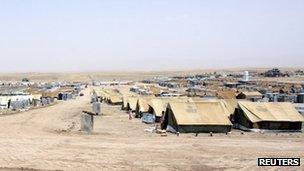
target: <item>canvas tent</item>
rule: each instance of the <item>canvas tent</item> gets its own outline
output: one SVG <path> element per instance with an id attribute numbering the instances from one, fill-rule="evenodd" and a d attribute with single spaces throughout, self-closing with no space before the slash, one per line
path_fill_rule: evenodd
<path id="1" fill-rule="evenodd" d="M 160 94 L 162 89 L 158 87 L 154 86 L 150 86 L 149 89 L 154 95 L 156 95 Z"/>
<path id="2" fill-rule="evenodd" d="M 149 107 L 148 109 L 148 113 L 150 113 L 156 116 L 156 120 L 159 120 L 163 115 L 166 109 L 167 103 L 165 100 L 166 99 L 159 98 L 155 98 L 153 99 L 148 103 Z"/>
<path id="3" fill-rule="evenodd" d="M 0 95 L 0 108 L 3 109 L 10 108 L 15 110 L 20 109 L 26 108 L 30 106 L 32 101 L 33 101 L 34 97 L 33 95 Z"/>
<path id="4" fill-rule="evenodd" d="M 161 117 L 165 114 L 166 108 L 169 102 L 185 102 L 192 101 L 192 99 L 187 97 L 179 97 L 177 98 L 172 97 L 168 98 L 154 98 L 150 100 L 148 104 L 149 106 L 148 113 L 154 114 L 156 118 L 156 122 L 159 122 Z"/>
<path id="5" fill-rule="evenodd" d="M 259 100 L 263 98 L 263 95 L 260 93 L 256 91 L 252 92 L 243 92 L 239 93 L 236 97 L 238 99 L 247 99 L 245 100 L 255 101 Z"/>
<path id="6" fill-rule="evenodd" d="M 58 92 L 56 91 L 51 91 L 53 92 L 49 91 L 47 92 L 43 92 L 42 94 L 42 98 L 47 98 L 45 97 L 52 98 L 57 98 L 58 96 Z"/>
<path id="7" fill-rule="evenodd" d="M 218 91 L 217 93 L 217 97 L 221 99 L 235 99 L 236 97 L 236 95 L 234 91 L 224 90 L 226 91 Z"/>
<path id="8" fill-rule="evenodd" d="M 128 110 L 135 111 L 136 109 L 136 108 L 138 97 L 128 97 L 127 100 L 127 105 L 126 110 Z"/>
<path id="9" fill-rule="evenodd" d="M 127 109 L 128 97 L 127 96 L 123 96 L 122 99 L 122 110 L 126 110 Z"/>
<path id="10" fill-rule="evenodd" d="M 109 96 L 107 100 L 108 102 L 109 103 L 113 105 L 122 105 L 122 97 L 118 94 L 111 93 L 110 95 L 109 93 Z"/>
<path id="11" fill-rule="evenodd" d="M 58 98 L 56 99 L 61 100 L 71 100 L 73 98 L 73 94 L 69 92 L 61 92 L 58 94 Z"/>
<path id="12" fill-rule="evenodd" d="M 105 99 L 105 95 L 106 97 L 105 93 L 106 94 L 103 89 L 97 88 L 96 87 L 93 91 L 93 95 L 97 97 L 98 98 Z"/>
<path id="13" fill-rule="evenodd" d="M 146 97 L 143 96 L 139 97 L 137 101 L 135 113 L 139 116 L 143 115 L 141 114 L 144 113 L 148 112 L 149 108 L 149 104 L 150 100 L 154 97 L 149 96 L 147 97 Z"/>
<path id="14" fill-rule="evenodd" d="M 257 129 L 274 130 L 285 130 L 294 131 L 301 130 L 302 122 L 304 122 L 304 118 L 298 112 L 292 104 L 288 102 L 284 103 L 272 102 L 251 102 L 241 101 L 237 103 L 239 107 L 235 114 L 234 118 L 236 126 L 242 129 L 247 130 Z"/>
<path id="15" fill-rule="evenodd" d="M 9 108 L 13 110 L 18 110 L 25 109 L 30 107 L 30 101 L 29 99 L 25 100 L 27 99 L 21 99 L 23 100 L 18 100 L 10 101 L 9 104 Z"/>
<path id="16" fill-rule="evenodd" d="M 227 114 L 228 117 L 231 117 L 234 113 L 238 105 L 237 103 L 237 99 L 223 99 L 207 98 L 208 99 L 200 98 L 191 98 L 190 97 L 189 102 L 220 102 L 225 109 L 225 110 L 229 111 L 224 113 Z"/>
<path id="17" fill-rule="evenodd" d="M 199 97 L 192 97 L 187 100 L 190 102 L 199 102 L 206 101 L 206 99 Z M 209 100 L 209 99 L 208 98 L 208 100 Z"/>
<path id="18" fill-rule="evenodd" d="M 165 129 L 173 130 L 177 132 L 184 133 L 195 133 L 222 132 L 222 133 L 226 132 L 230 132 L 232 125 L 228 117 L 229 113 L 225 108 L 220 102 L 170 102 L 166 110 L 165 116 L 162 124 L 162 128 Z"/>
<path id="19" fill-rule="evenodd" d="M 115 105 L 122 105 L 123 103 L 122 95 L 117 89 L 103 88 L 95 88 L 93 92 L 93 96 L 98 96 L 96 97 L 101 99 L 102 102 L 104 100 L 110 104 Z"/>
<path id="20" fill-rule="evenodd" d="M 9 107 L 8 104 L 9 100 L 10 102 L 10 97 L 8 96 L 0 96 L 0 107 L 1 109 L 5 109 Z"/>
<path id="21" fill-rule="evenodd" d="M 237 109 L 238 103 L 236 99 L 223 99 L 219 100 L 222 104 L 228 111 L 229 113 L 229 117 L 233 115 L 234 114 L 236 109 Z"/>

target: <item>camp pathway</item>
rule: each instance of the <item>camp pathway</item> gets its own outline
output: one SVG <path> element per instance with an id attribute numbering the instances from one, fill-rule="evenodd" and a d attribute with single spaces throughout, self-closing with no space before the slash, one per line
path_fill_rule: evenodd
<path id="1" fill-rule="evenodd" d="M 0 136 L 5 137 L 39 137 L 52 134 L 52 132 L 57 131 L 68 131 L 72 128 L 75 129 L 79 124 L 79 118 L 83 110 L 90 107 L 90 89 L 86 89 L 84 92 L 84 96 L 80 96 L 68 101 L 58 101 L 58 103 L 53 105 L 41 108 L 33 109 L 15 114 L 11 115 L 1 116 L 0 119 Z"/>

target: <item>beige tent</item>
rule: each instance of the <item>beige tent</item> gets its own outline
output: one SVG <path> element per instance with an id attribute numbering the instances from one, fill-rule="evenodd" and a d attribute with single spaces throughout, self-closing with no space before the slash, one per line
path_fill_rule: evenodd
<path id="1" fill-rule="evenodd" d="M 187 97 L 171 97 L 167 98 L 157 98 L 151 99 L 149 103 L 148 102 L 149 108 L 148 112 L 155 115 L 158 118 L 162 117 L 166 110 L 166 108 L 169 102 L 185 102 L 192 101 L 192 99 Z"/>
<path id="2" fill-rule="evenodd" d="M 223 107 L 229 112 L 225 112 L 225 115 L 226 113 L 228 117 L 229 117 L 234 114 L 235 111 L 238 105 L 237 100 L 238 99 L 216 99 L 212 98 L 208 99 L 198 98 L 193 98 L 193 97 L 189 99 L 189 102 L 220 102 Z"/>
<path id="3" fill-rule="evenodd" d="M 106 89 L 100 88 L 96 88 L 93 90 L 93 94 L 94 94 L 99 98 L 106 100 L 109 100 L 109 96 L 110 96 L 108 92 L 107 93 Z"/>
<path id="4" fill-rule="evenodd" d="M 128 96 L 123 96 L 122 99 L 122 110 L 126 110 L 128 101 Z"/>
<path id="5" fill-rule="evenodd" d="M 239 93 L 236 97 L 238 99 L 245 99 L 249 100 L 254 101 L 261 99 L 262 99 L 263 95 L 260 93 L 256 91 L 252 91 L 254 92 L 243 92 Z"/>
<path id="6" fill-rule="evenodd" d="M 191 102 L 199 102 L 206 101 L 206 99 L 199 97 L 190 97 L 188 101 Z"/>
<path id="7" fill-rule="evenodd" d="M 149 107 L 148 112 L 153 114 L 157 117 L 161 117 L 164 113 L 166 108 L 167 102 L 166 103 L 165 99 L 160 98 L 157 98 L 153 99 L 148 103 Z"/>
<path id="8" fill-rule="evenodd" d="M 229 132 L 232 125 L 228 117 L 229 113 L 225 107 L 219 102 L 169 102 L 164 119 L 162 126 L 163 128 L 167 128 L 168 126 L 178 132 L 197 132 L 195 133 L 202 132 Z"/>
<path id="9" fill-rule="evenodd" d="M 116 105 L 122 105 L 122 97 L 120 95 L 116 94 L 110 94 L 108 98 L 108 102 L 111 104 Z"/>
<path id="10" fill-rule="evenodd" d="M 236 95 L 234 91 L 224 90 L 226 91 L 218 91 L 217 93 L 217 97 L 221 99 L 235 99 L 236 97 Z"/>
<path id="11" fill-rule="evenodd" d="M 239 103 L 238 101 L 239 109 L 235 117 L 236 122 L 240 127 L 244 127 L 250 129 L 261 129 L 284 130 L 301 130 L 301 126 L 304 119 L 298 112 L 292 104 L 288 102 L 284 103 L 272 102 L 273 103 L 265 102 L 259 102 L 261 103 L 254 102 L 250 102 L 240 101 Z"/>
<path id="12" fill-rule="evenodd" d="M 94 88 L 93 93 L 94 94 L 98 97 L 102 99 L 107 101 L 109 103 L 115 105 L 121 105 L 123 101 L 122 99 L 122 95 L 120 93 L 117 89 L 103 88 Z"/>
<path id="13" fill-rule="evenodd" d="M 96 97 L 104 97 L 105 92 L 104 91 L 102 88 L 94 88 L 93 93 L 94 93 L 98 96 Z"/>
<path id="14" fill-rule="evenodd" d="M 136 106 L 138 98 L 139 97 L 137 97 L 131 96 L 133 97 L 128 97 L 127 100 L 127 104 L 126 109 L 128 110 L 135 111 L 136 110 Z"/>
<path id="15" fill-rule="evenodd" d="M 42 96 L 42 94 L 32 94 L 34 100 L 35 99 L 40 100 Z"/>
<path id="16" fill-rule="evenodd" d="M 207 98 L 208 99 L 200 98 L 195 98 L 191 97 L 193 98 L 189 98 L 189 102 L 220 102 L 223 107 L 229 112 L 224 112 L 229 115 L 226 115 L 229 117 L 234 114 L 235 110 L 236 109 L 238 104 L 237 103 L 237 99 L 219 99 L 209 98 L 211 99 Z"/>
<path id="17" fill-rule="evenodd" d="M 148 112 L 149 108 L 149 102 L 154 98 L 156 97 L 150 96 L 140 96 L 137 101 L 136 108 L 136 114 L 139 115 L 145 112 Z"/>
<path id="18" fill-rule="evenodd" d="M 228 110 L 229 114 L 229 116 L 233 115 L 234 114 L 236 109 L 237 109 L 238 103 L 239 102 L 235 99 L 221 99 L 220 101 L 224 107 Z"/>
<path id="19" fill-rule="evenodd" d="M 150 86 L 149 89 L 154 95 L 160 94 L 162 89 L 159 88 L 155 86 Z"/>

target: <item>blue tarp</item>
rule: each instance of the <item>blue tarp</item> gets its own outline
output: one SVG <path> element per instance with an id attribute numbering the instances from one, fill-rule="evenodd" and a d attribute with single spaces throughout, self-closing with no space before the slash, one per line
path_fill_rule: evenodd
<path id="1" fill-rule="evenodd" d="M 69 100 L 73 98 L 73 95 L 70 93 L 60 93 L 58 96 L 58 100 L 65 100 L 63 101 Z"/>
<path id="2" fill-rule="evenodd" d="M 142 122 L 150 124 L 155 123 L 155 115 L 148 113 L 143 113 L 142 120 Z"/>
<path id="3" fill-rule="evenodd" d="M 29 107 L 30 105 L 30 101 L 28 100 L 20 100 L 16 101 L 11 101 L 10 104 L 10 108 L 14 110 L 24 109 Z"/>
<path id="4" fill-rule="evenodd" d="M 41 101 L 42 106 L 48 105 L 52 103 L 52 102 L 51 98 L 42 98 Z"/>

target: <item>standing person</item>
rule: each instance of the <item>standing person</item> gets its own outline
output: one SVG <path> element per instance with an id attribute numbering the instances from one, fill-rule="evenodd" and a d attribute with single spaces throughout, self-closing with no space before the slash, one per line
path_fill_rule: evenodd
<path id="1" fill-rule="evenodd" d="M 128 111 L 129 116 L 129 120 L 132 120 L 132 115 L 131 111 Z"/>

